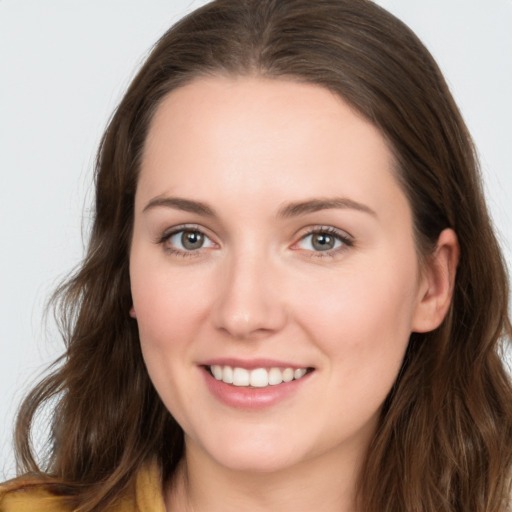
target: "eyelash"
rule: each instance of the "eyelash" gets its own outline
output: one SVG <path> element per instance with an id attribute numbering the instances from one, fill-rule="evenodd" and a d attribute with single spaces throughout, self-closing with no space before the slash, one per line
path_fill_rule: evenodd
<path id="1" fill-rule="evenodd" d="M 320 234 L 324 234 L 332 237 L 337 241 L 341 243 L 340 247 L 324 250 L 326 251 L 304 250 L 309 253 L 312 258 L 333 258 L 339 255 L 339 253 L 354 245 L 353 239 L 348 235 L 331 226 L 319 226 L 310 229 L 301 235 L 300 239 L 292 245 L 295 246 L 304 241 L 307 237 Z M 210 237 L 206 235 L 201 227 L 196 225 L 182 225 L 174 227 L 171 231 L 166 231 L 157 239 L 156 243 L 162 246 L 167 253 L 185 258 L 190 257 L 198 256 L 204 247 L 194 250 L 186 250 L 178 249 L 171 245 L 165 245 L 174 235 L 185 232 L 198 233 L 203 236 L 213 244 Z"/>
<path id="2" fill-rule="evenodd" d="M 318 226 L 310 229 L 300 236 L 300 240 L 293 245 L 296 245 L 303 241 L 308 237 L 313 235 L 324 234 L 332 237 L 341 243 L 339 247 L 322 251 L 307 250 L 307 252 L 311 252 L 310 257 L 317 258 L 334 258 L 346 250 L 354 245 L 354 239 L 347 234 L 331 226 Z"/>
<path id="3" fill-rule="evenodd" d="M 180 233 L 186 232 L 199 233 L 207 239 L 211 241 L 210 237 L 204 233 L 204 232 L 198 225 L 182 225 L 174 227 L 171 231 L 165 231 L 162 235 L 155 243 L 162 245 L 165 252 L 169 253 L 169 254 L 185 258 L 190 257 L 198 256 L 202 247 L 196 250 L 184 250 L 176 248 L 171 245 L 166 245 L 166 243 L 174 236 Z"/>

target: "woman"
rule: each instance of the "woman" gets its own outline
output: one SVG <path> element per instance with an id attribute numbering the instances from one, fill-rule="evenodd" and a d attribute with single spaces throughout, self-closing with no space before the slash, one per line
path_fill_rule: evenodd
<path id="1" fill-rule="evenodd" d="M 236 510 L 506 511 L 510 481 L 512 424 L 511 385 L 499 356 L 499 341 L 510 335 L 506 273 L 483 200 L 471 139 L 436 64 L 415 36 L 398 20 L 366 0 L 218 0 L 192 13 L 162 37 L 127 92 L 107 129 L 99 151 L 96 181 L 96 213 L 87 258 L 61 292 L 68 347 L 65 362 L 26 399 L 18 421 L 18 451 L 27 475 L 3 486 L 0 510 Z M 56 399 L 50 453 L 45 468 L 36 466 L 29 444 L 30 423 L 40 404 Z"/>

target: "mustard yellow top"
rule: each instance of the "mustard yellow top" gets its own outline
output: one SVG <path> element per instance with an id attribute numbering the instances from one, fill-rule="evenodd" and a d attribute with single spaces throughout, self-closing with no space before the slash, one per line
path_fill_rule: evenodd
<path id="1" fill-rule="evenodd" d="M 19 481 L 15 485 L 8 483 L 0 485 L 0 512 L 72 512 L 71 508 L 63 502 L 61 498 L 50 493 L 32 482 L 24 485 Z M 124 498 L 107 512 L 166 512 L 162 496 L 160 474 L 157 465 L 153 464 L 146 467 L 137 475 L 135 492 L 128 498 Z"/>

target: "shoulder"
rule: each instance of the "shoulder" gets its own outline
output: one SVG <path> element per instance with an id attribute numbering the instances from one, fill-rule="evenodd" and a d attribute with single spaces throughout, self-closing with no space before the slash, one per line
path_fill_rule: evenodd
<path id="1" fill-rule="evenodd" d="M 51 493 L 40 482 L 19 478 L 0 485 L 0 512 L 71 512 L 72 508 L 66 504 L 64 499 Z"/>
<path id="2" fill-rule="evenodd" d="M 66 497 L 51 491 L 51 485 L 38 478 L 32 478 L 24 476 L 14 479 L 0 485 L 0 512 L 73 512 L 75 508 Z M 161 474 L 158 464 L 153 462 L 144 466 L 137 474 L 135 484 L 129 491 L 109 508 L 109 512 L 165 512 L 162 493 Z"/>

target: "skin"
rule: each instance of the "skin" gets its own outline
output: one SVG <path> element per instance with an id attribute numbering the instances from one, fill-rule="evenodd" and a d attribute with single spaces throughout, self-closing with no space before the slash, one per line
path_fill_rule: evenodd
<path id="1" fill-rule="evenodd" d="M 441 234 L 437 250 L 421 269 L 414 244 L 411 208 L 395 177 L 392 155 L 379 131 L 328 90 L 315 85 L 253 77 L 212 77 L 199 79 L 169 94 L 158 108 L 148 133 L 137 191 L 130 268 L 133 301 L 132 316 L 137 319 L 144 359 L 157 392 L 185 431 L 186 453 L 175 480 L 164 490 L 167 510 L 295 510 L 345 510 L 354 510 L 354 488 L 360 463 L 376 426 L 379 411 L 399 371 L 411 332 L 435 329 L 443 319 L 449 304 L 458 251 L 455 235 L 448 229 Z M 220 402 L 207 388 L 201 362 L 222 356 L 243 359 L 272 358 L 315 369 L 295 392 L 274 405 L 256 411 L 233 408 Z M 283 209 L 291 203 L 343 197 L 343 206 L 282 216 Z M 182 225 L 206 235 L 203 247 L 188 251 L 180 245 L 181 234 L 164 238 Z M 310 230 L 336 229 L 334 250 L 317 251 Z M 216 215 L 185 211 L 161 199 L 173 197 L 205 203 Z"/>

